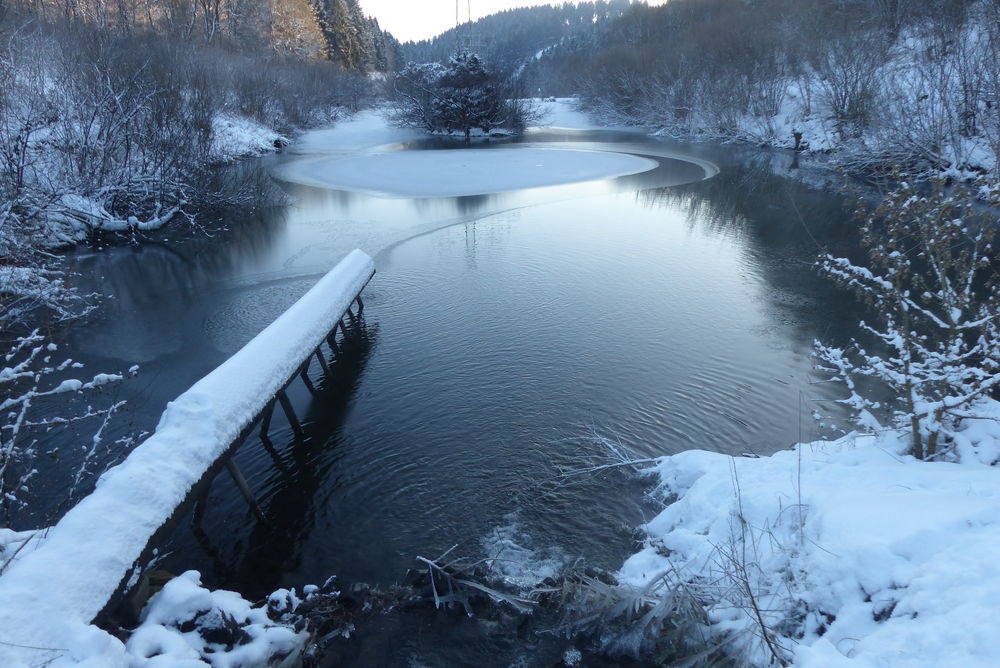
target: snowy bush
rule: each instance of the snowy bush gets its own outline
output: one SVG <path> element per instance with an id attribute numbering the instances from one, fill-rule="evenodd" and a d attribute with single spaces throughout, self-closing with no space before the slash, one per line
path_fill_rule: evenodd
<path id="1" fill-rule="evenodd" d="M 356 108 L 368 93 L 362 77 L 343 72 L 330 62 L 285 61 L 267 53 L 191 43 L 148 30 L 124 35 L 85 24 L 33 23 L 26 8 L 22 28 L 10 31 L 0 22 L 0 260 L 6 260 L 17 248 L 51 248 L 79 243 L 95 232 L 151 230 L 176 220 L 191 220 L 191 214 L 206 206 L 232 203 L 240 194 L 219 191 L 210 171 L 214 163 L 273 151 L 287 141 L 271 128 L 287 133 L 310 124 L 330 121 L 338 109 Z"/>
<path id="2" fill-rule="evenodd" d="M 4 397 L 0 404 L 0 524 L 24 504 L 31 479 L 37 475 L 35 461 L 39 455 L 34 436 L 37 430 L 45 430 L 86 420 L 94 420 L 99 423 L 89 442 L 82 443 L 84 454 L 83 460 L 67 490 L 67 496 L 72 498 L 88 472 L 87 467 L 97 453 L 109 420 L 125 403 L 117 402 L 102 408 L 87 405 L 79 410 L 51 415 L 44 413 L 36 418 L 33 410 L 40 404 L 59 395 L 78 394 L 122 380 L 122 376 L 115 374 L 98 374 L 89 379 L 83 380 L 66 376 L 82 366 L 70 360 L 55 361 L 56 347 L 37 330 L 15 339 L 0 361 L 0 384 Z"/>
<path id="3" fill-rule="evenodd" d="M 39 455 L 37 443 L 39 434 L 85 421 L 96 423 L 93 433 L 79 443 L 83 454 L 72 480 L 65 484 L 66 500 L 72 499 L 94 472 L 89 469 L 99 451 L 108 422 L 125 402 L 105 402 L 104 406 L 89 402 L 94 391 L 121 380 L 123 375 L 99 373 L 88 378 L 79 378 L 80 364 L 68 359 L 59 359 L 57 347 L 39 327 L 39 322 L 62 323 L 83 317 L 94 309 L 92 295 L 83 295 L 67 285 L 65 273 L 40 263 L 37 250 L 21 249 L 19 253 L 7 256 L 25 266 L 0 265 L 0 527 L 5 526 L 15 513 L 28 503 L 30 483 L 38 474 L 36 467 Z M 0 573 L 6 561 L 0 549 Z"/>
<path id="4" fill-rule="evenodd" d="M 879 416 L 886 408 L 891 427 L 910 431 L 913 456 L 924 460 L 945 455 L 961 418 L 976 416 L 976 402 L 1000 386 L 1000 289 L 992 262 L 1000 191 L 992 190 L 992 207 L 986 210 L 961 190 L 948 190 L 938 181 L 926 196 L 904 180 L 865 221 L 863 242 L 868 252 L 868 267 L 826 254 L 820 261 L 820 271 L 856 292 L 876 313 L 877 323 L 860 322 L 862 330 L 873 339 L 871 346 L 854 339 L 847 348 L 816 343 L 821 368 L 846 385 L 850 395 L 844 400 L 867 427 L 881 427 Z M 873 397 L 872 383 L 895 399 L 886 407 Z"/>
<path id="5" fill-rule="evenodd" d="M 290 617 L 300 602 L 293 591 L 274 592 L 265 606 L 253 606 L 236 592 L 221 590 L 209 590 L 201 586 L 200 577 L 196 571 L 189 571 L 169 581 L 152 599 L 144 611 L 142 623 L 132 634 L 126 645 L 131 664 L 134 668 L 160 666 L 212 666 L 216 668 L 237 668 L 241 666 L 285 666 L 300 665 L 301 654 L 309 637 L 307 633 L 295 630 L 292 624 L 281 620 L 283 614 Z"/>
<path id="6" fill-rule="evenodd" d="M 958 3 L 881 0 L 866 3 L 790 0 L 763 0 L 741 3 L 712 0 L 676 0 L 651 7 L 633 3 L 620 19 L 597 28 L 598 36 L 587 47 L 540 60 L 571 64 L 578 80 L 572 83 L 587 109 L 605 120 L 653 126 L 661 133 L 676 136 L 748 141 L 815 153 L 835 152 L 835 163 L 850 173 L 871 176 L 899 164 L 964 180 L 998 170 L 1000 151 L 1000 4 L 983 0 Z"/>

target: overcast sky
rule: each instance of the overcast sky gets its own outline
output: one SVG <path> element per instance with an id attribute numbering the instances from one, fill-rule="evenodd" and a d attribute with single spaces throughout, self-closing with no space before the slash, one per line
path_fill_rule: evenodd
<path id="1" fill-rule="evenodd" d="M 382 29 L 387 30 L 402 42 L 419 40 L 433 37 L 454 26 L 456 22 L 456 0 L 360 0 L 360 5 L 365 12 L 377 19 Z M 472 21 L 509 8 L 550 4 L 549 0 L 459 0 L 463 20 L 467 17 L 470 9 Z"/>

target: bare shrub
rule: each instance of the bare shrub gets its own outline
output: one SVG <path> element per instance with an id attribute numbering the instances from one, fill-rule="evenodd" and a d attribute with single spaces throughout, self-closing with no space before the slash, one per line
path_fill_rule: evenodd
<path id="1" fill-rule="evenodd" d="M 849 396 L 844 401 L 866 426 L 879 428 L 883 405 L 865 390 L 864 380 L 886 388 L 895 400 L 889 408 L 889 427 L 910 431 L 912 454 L 921 460 L 945 456 L 960 419 L 976 416 L 976 402 L 1000 387 L 1000 291 L 992 258 L 996 224 L 995 209 L 984 210 L 967 192 L 946 189 L 939 181 L 929 194 L 922 194 L 905 180 L 886 197 L 880 208 L 865 217 L 863 242 L 868 252 L 867 266 L 828 255 L 820 259 L 821 271 L 858 294 L 875 312 L 875 323 L 860 322 L 861 329 L 874 341 L 869 346 L 855 340 L 847 348 L 816 343 L 821 367 L 846 386 Z M 1000 205 L 1000 195 L 993 189 L 992 205 Z"/>

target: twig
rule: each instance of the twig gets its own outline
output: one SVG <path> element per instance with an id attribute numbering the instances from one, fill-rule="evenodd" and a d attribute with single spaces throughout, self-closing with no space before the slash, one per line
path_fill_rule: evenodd
<path id="1" fill-rule="evenodd" d="M 453 602 L 456 598 L 453 592 L 449 597 L 449 601 L 442 599 L 438 593 L 434 578 L 435 572 L 443 577 L 449 585 L 454 584 L 463 586 L 483 593 L 496 602 L 503 602 L 509 604 L 522 614 L 530 613 L 534 607 L 534 601 L 509 595 L 477 582 L 449 573 L 440 564 L 433 560 L 419 556 L 415 558 L 426 565 L 431 578 L 431 583 L 436 608 L 440 608 L 442 602 Z M 470 615 L 471 612 L 466 601 L 461 601 Z"/>
<path id="2" fill-rule="evenodd" d="M 602 465 L 573 469 L 562 470 L 559 474 L 560 477 L 569 477 L 583 474 L 594 473 L 605 470 L 626 467 L 631 467 L 635 468 L 644 464 L 654 464 L 659 462 L 661 458 L 645 458 L 643 459 L 631 460 Z"/>

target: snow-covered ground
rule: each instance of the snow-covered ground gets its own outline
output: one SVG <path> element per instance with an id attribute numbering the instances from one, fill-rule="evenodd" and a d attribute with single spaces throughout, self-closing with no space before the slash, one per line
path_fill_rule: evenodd
<path id="1" fill-rule="evenodd" d="M 294 590 L 280 590 L 269 597 L 267 605 L 253 606 L 235 592 L 203 588 L 197 571 L 188 571 L 166 583 L 150 602 L 142 624 L 132 633 L 127 643 L 129 668 L 205 668 L 204 656 L 212 657 L 212 665 L 218 667 L 293 666 L 300 665 L 302 652 L 308 641 L 308 635 L 283 622 L 282 615 L 293 612 L 301 600 Z M 306 596 L 316 591 L 316 587 L 309 587 Z M 206 636 L 215 638 L 214 642 L 207 641 Z"/>
<path id="2" fill-rule="evenodd" d="M 261 155 L 272 152 L 288 143 L 287 139 L 273 130 L 249 118 L 228 114 L 222 114 L 215 117 L 212 124 L 212 141 L 210 151 L 210 161 L 224 163 Z"/>
<path id="3" fill-rule="evenodd" d="M 578 101 L 574 98 L 547 98 L 536 102 L 540 117 L 538 125 L 543 128 L 582 130 L 597 129 L 629 129 L 633 131 L 637 128 L 615 127 L 609 127 L 607 123 L 602 123 L 578 109 Z"/>
<path id="4" fill-rule="evenodd" d="M 289 152 L 296 154 L 315 154 L 346 153 L 415 140 L 427 136 L 422 131 L 410 128 L 394 128 L 389 126 L 384 114 L 378 110 L 362 110 L 350 118 L 340 121 L 335 125 L 306 132 L 289 147 Z"/>
<path id="5" fill-rule="evenodd" d="M 876 436 L 851 435 L 834 442 L 809 443 L 762 459 L 738 458 L 694 450 L 663 458 L 655 468 L 666 508 L 646 526 L 647 545 L 624 564 L 620 579 L 638 587 L 660 577 L 689 581 L 695 594 L 706 601 L 714 633 L 733 632 L 748 665 L 770 665 L 771 653 L 762 640 L 759 619 L 763 619 L 772 643 L 799 668 L 857 667 L 1000 666 L 995 624 L 1000 592 L 1000 470 L 1000 404 L 986 402 L 979 412 L 987 418 L 968 421 L 956 444 L 961 463 L 923 462 L 904 455 L 906 439 L 892 432 Z"/>

